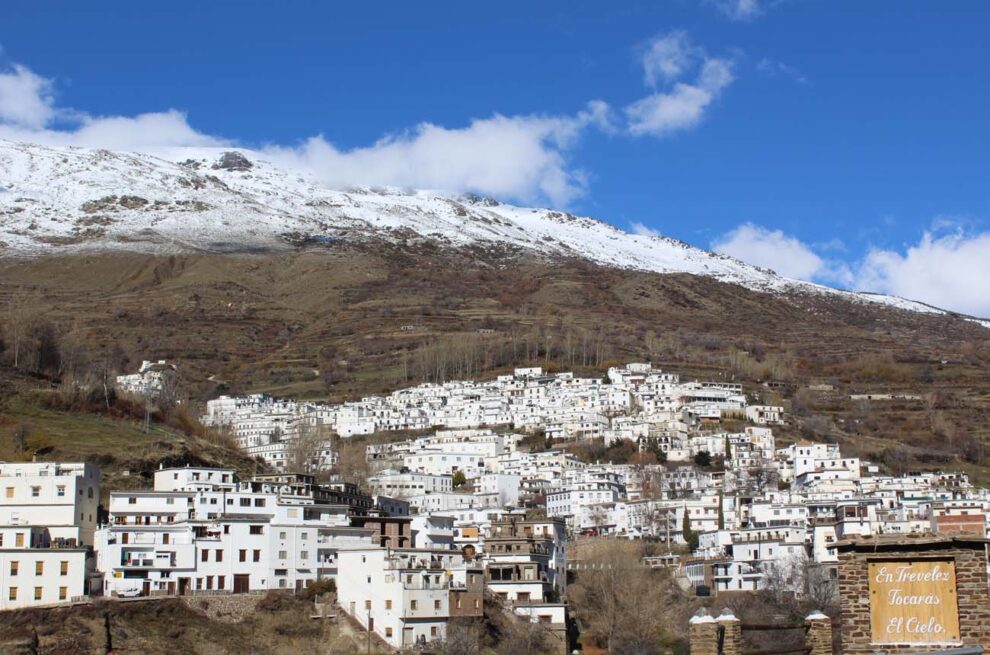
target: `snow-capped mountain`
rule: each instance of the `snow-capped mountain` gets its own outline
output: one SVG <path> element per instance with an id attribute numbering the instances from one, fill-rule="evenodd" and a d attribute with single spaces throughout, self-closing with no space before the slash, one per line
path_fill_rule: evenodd
<path id="1" fill-rule="evenodd" d="M 451 246 L 483 245 L 516 247 L 552 256 L 582 257 L 603 265 L 664 273 L 687 273 L 708 276 L 764 292 L 839 294 L 849 299 L 880 303 L 921 312 L 941 312 L 927 305 L 891 296 L 852 293 L 785 278 L 770 271 L 669 238 L 631 234 L 599 220 L 547 209 L 521 208 L 485 198 L 396 189 L 330 189 L 308 176 L 277 167 L 261 153 L 240 149 L 174 149 L 151 155 L 0 141 L 0 255 L 10 257 L 111 249 L 155 253 L 200 252 L 238 252 L 296 247 L 301 244 L 374 239 L 432 239 Z"/>

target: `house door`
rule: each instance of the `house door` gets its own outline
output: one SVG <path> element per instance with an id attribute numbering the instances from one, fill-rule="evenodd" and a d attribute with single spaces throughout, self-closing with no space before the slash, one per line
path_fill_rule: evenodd
<path id="1" fill-rule="evenodd" d="M 142 591 L 142 596 L 150 596 L 151 586 L 150 580 L 143 580 Z"/>
<path id="2" fill-rule="evenodd" d="M 176 586 L 174 581 L 170 580 L 167 584 L 167 593 L 170 595 L 175 595 Z"/>
<path id="3" fill-rule="evenodd" d="M 129 533 L 125 532 L 121 535 L 122 540 L 122 544 L 128 544 L 129 542 Z"/>
<path id="4" fill-rule="evenodd" d="M 413 631 L 413 627 L 404 627 L 402 635 L 402 646 L 404 647 L 411 646 L 415 645 L 415 640 Z"/>
<path id="5" fill-rule="evenodd" d="M 242 593 L 249 593 L 249 574 L 235 574 L 233 584 L 233 593 L 237 594 Z"/>
<path id="6" fill-rule="evenodd" d="M 189 583 L 189 578 L 183 577 L 184 578 L 179 578 L 179 582 L 178 593 L 181 597 L 187 594 Z"/>

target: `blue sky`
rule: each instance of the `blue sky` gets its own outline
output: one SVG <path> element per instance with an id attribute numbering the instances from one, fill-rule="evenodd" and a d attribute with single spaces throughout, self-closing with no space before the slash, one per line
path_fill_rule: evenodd
<path id="1" fill-rule="evenodd" d="M 84 3 L 7 0 L 0 8 L 0 136 L 144 150 L 156 145 L 228 143 L 292 154 L 330 181 L 404 184 L 483 192 L 521 203 L 557 206 L 601 218 L 625 229 L 653 230 L 705 247 L 712 247 L 794 277 L 905 295 L 970 313 L 990 314 L 990 234 L 990 126 L 990 6 L 984 2 L 817 2 L 810 0 L 681 0 L 617 3 L 396 3 L 238 2 L 102 3 L 99 11 Z M 165 117 L 160 121 L 127 124 L 138 116 Z M 989 288 L 973 288 L 974 271 Z"/>

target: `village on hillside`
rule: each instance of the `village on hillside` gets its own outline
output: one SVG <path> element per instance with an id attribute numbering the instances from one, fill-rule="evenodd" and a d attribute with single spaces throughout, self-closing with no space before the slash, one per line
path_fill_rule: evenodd
<path id="1" fill-rule="evenodd" d="M 853 538 L 930 533 L 986 535 L 990 496 L 961 473 L 882 474 L 879 466 L 842 454 L 836 444 L 800 441 L 778 446 L 773 428 L 787 424 L 783 407 L 760 404 L 737 383 L 691 381 L 642 363 L 631 363 L 593 379 L 523 367 L 489 382 L 460 381 L 422 385 L 338 405 L 298 402 L 257 395 L 209 400 L 202 422 L 228 435 L 265 470 L 245 480 L 232 469 L 163 465 L 153 474 L 153 489 L 110 489 L 108 506 L 101 507 L 100 469 L 94 463 L 0 463 L 0 609 L 82 603 L 91 598 L 247 594 L 271 590 L 335 589 L 338 608 L 395 649 L 444 641 L 450 620 L 481 615 L 486 598 L 498 602 L 510 616 L 545 627 L 558 653 L 570 652 L 568 577 L 585 564 L 573 544 L 595 540 L 641 540 L 658 546 L 640 565 L 665 568 L 681 590 L 701 598 L 778 587 L 822 605 L 837 602 L 837 543 Z M 165 362 L 145 363 L 139 372 L 118 378 L 120 391 L 150 397 L 167 392 L 177 371 Z M 402 431 L 398 438 L 369 441 L 363 448 L 368 474 L 360 483 L 340 479 L 336 443 Z M 635 453 L 624 462 L 586 461 L 572 445 L 626 445 Z"/>

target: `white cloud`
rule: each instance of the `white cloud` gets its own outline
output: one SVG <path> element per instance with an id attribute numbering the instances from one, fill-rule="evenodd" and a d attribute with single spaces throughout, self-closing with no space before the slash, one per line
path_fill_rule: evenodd
<path id="1" fill-rule="evenodd" d="M 662 236 L 661 232 L 640 222 L 630 222 L 630 232 L 636 235 L 650 237 L 657 237 Z"/>
<path id="2" fill-rule="evenodd" d="M 692 128 L 700 122 L 706 109 L 733 80 L 732 66 L 730 61 L 716 58 L 705 58 L 702 64 L 696 81 L 692 84 L 678 82 L 670 90 L 652 94 L 629 105 L 626 110 L 630 133 L 637 136 L 645 135 L 664 136 L 676 131 Z"/>
<path id="3" fill-rule="evenodd" d="M 959 231 L 953 234 L 939 236 L 927 231 L 917 244 L 909 247 L 903 253 L 892 250 L 872 249 L 857 270 L 856 282 L 859 287 L 867 290 L 897 295 L 929 303 L 936 306 L 982 317 L 990 317 L 990 233 L 969 235 Z"/>
<path id="4" fill-rule="evenodd" d="M 644 79 L 646 84 L 651 87 L 655 87 L 659 81 L 670 81 L 679 79 L 700 55 L 699 49 L 695 48 L 690 42 L 687 35 L 684 31 L 674 31 L 664 35 L 659 35 L 650 40 L 643 49 L 641 60 L 644 71 Z"/>
<path id="5" fill-rule="evenodd" d="M 725 15 L 731 19 L 743 21 L 752 19 L 762 14 L 763 10 L 759 0 L 709 0 L 709 2 L 715 6 Z"/>
<path id="6" fill-rule="evenodd" d="M 729 255 L 745 262 L 758 266 L 771 269 L 783 276 L 796 279 L 826 281 L 843 284 L 851 282 L 851 274 L 847 266 L 840 262 L 827 260 L 818 255 L 806 244 L 794 237 L 787 235 L 782 230 L 772 230 L 750 223 L 745 223 L 724 235 L 710 245 L 712 250 Z"/>
<path id="7" fill-rule="evenodd" d="M 5 70 L 0 69 L 0 122 L 32 129 L 41 128 L 53 119 L 55 113 L 51 81 L 35 74 L 24 66 L 15 64 L 12 68 Z"/>
<path id="8" fill-rule="evenodd" d="M 608 104 L 595 100 L 574 116 L 495 116 L 471 121 L 465 128 L 448 128 L 425 122 L 404 134 L 388 136 L 367 147 L 342 150 L 320 136 L 310 138 L 297 147 L 271 146 L 264 149 L 272 157 L 307 171 L 330 185 L 394 185 L 453 191 L 473 191 L 513 200 L 548 201 L 562 206 L 586 191 L 586 174 L 570 165 L 566 156 L 589 127 L 612 131 Z M 198 131 L 190 125 L 184 113 L 173 109 L 130 116 L 98 117 L 54 106 L 52 82 L 17 64 L 9 71 L 0 73 L 0 138 L 62 146 L 74 146 L 157 153 L 167 148 L 235 145 L 229 140 Z"/>
<path id="9" fill-rule="evenodd" d="M 473 120 L 467 127 L 453 129 L 424 122 L 408 133 L 384 138 L 371 146 L 344 151 L 339 149 L 321 136 L 310 138 L 298 148 L 270 147 L 265 151 L 276 160 L 311 172 L 329 186 L 368 184 L 482 192 L 500 197 L 530 201 L 546 198 L 557 204 L 565 204 L 585 191 L 585 175 L 568 167 L 566 154 L 587 127 L 593 126 L 608 129 L 608 105 L 597 100 L 575 116 L 501 116 Z"/>

